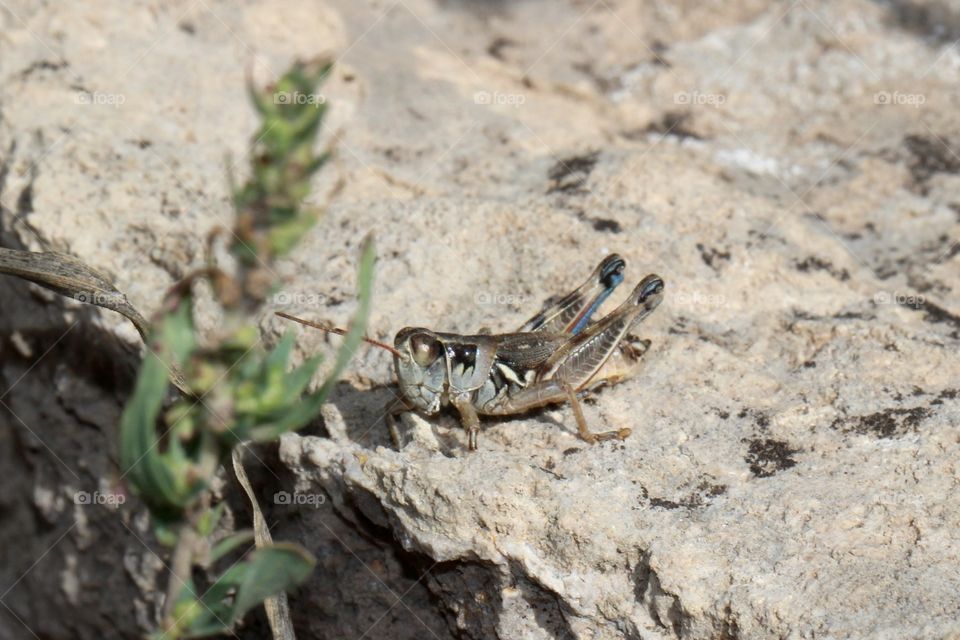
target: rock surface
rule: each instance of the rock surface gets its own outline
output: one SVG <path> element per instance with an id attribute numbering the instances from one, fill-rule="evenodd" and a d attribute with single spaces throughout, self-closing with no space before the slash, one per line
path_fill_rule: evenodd
<path id="1" fill-rule="evenodd" d="M 627 258 L 628 288 L 650 271 L 667 280 L 666 301 L 638 332 L 653 343 L 639 377 L 599 392 L 584 409 L 593 428 L 632 428 L 629 440 L 589 446 L 577 439 L 569 406 L 485 424 L 478 452 L 468 453 L 456 419 L 405 417 L 403 450 L 389 448 L 381 412 L 394 393 L 389 357 L 363 350 L 313 435 L 285 436 L 278 455 L 290 472 L 263 484 L 330 498 L 320 509 L 275 509 L 277 538 L 298 538 L 321 557 L 316 578 L 292 600 L 299 625 L 315 637 L 634 638 L 940 638 L 960 635 L 960 363 L 960 145 L 958 98 L 960 7 L 936 2 L 559 2 L 248 2 L 6 3 L 0 6 L 0 230 L 4 244 L 68 251 L 109 275 L 146 315 L 154 309 L 164 288 L 202 259 L 204 234 L 230 218 L 223 153 L 242 167 L 254 120 L 243 93 L 244 69 L 265 82 L 295 57 L 334 52 L 339 66 L 322 94 L 333 105 L 329 136 L 337 138 L 338 164 L 317 181 L 318 203 L 339 177 L 347 184 L 324 221 L 278 270 L 286 281 L 274 307 L 340 324 L 350 318 L 357 246 L 373 230 L 380 255 L 371 335 L 387 340 L 403 325 L 466 332 L 517 328 L 549 296 L 574 286 L 609 251 Z M 129 593 L 143 591 L 158 561 L 138 539 L 143 523 L 75 506 L 69 496 L 110 476 L 109 449 L 127 375 L 73 365 L 97 353 L 132 366 L 137 334 L 121 318 L 49 299 L 4 278 L 3 419 L 18 475 L 36 479 L 2 495 L 12 518 L 0 533 L 20 546 L 3 575 L 0 637 L 96 637 L 99 629 L 132 638 L 157 603 L 141 593 L 133 621 Z M 78 322 L 94 335 L 56 348 L 57 366 L 41 355 Z M 302 332 L 301 353 L 332 352 L 333 338 Z M 43 615 L 37 597 L 77 617 L 72 625 Z M 262 324 L 269 340 L 288 327 L 268 314 Z M 117 580 L 117 595 L 98 595 L 95 586 Z"/>

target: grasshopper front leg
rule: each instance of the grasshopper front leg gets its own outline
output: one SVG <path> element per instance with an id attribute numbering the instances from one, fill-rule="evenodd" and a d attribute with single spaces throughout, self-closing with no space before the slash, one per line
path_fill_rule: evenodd
<path id="1" fill-rule="evenodd" d="M 400 449 L 401 445 L 399 432 L 396 423 L 396 416 L 405 412 L 410 411 L 410 407 L 402 397 L 398 397 L 391 401 L 386 405 L 384 417 L 391 439 L 396 449 Z"/>
<path id="2" fill-rule="evenodd" d="M 459 395 L 451 398 L 451 403 L 457 410 L 460 416 L 462 425 L 467 433 L 469 450 L 475 450 L 478 448 L 479 420 L 478 414 L 469 396 L 467 395 Z"/>
<path id="3" fill-rule="evenodd" d="M 467 433 L 469 450 L 476 450 L 478 446 L 478 437 L 480 424 L 477 412 L 468 396 L 456 396 L 451 399 L 451 403 L 458 411 L 462 425 Z M 397 450 L 402 449 L 400 435 L 396 423 L 396 415 L 412 410 L 402 398 L 398 398 L 389 402 L 385 410 L 385 420 L 394 446 Z"/>

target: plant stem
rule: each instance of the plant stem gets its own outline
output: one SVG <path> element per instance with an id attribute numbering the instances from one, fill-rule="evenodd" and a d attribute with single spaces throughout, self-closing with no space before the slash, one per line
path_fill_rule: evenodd
<path id="1" fill-rule="evenodd" d="M 195 529 L 189 520 L 185 520 L 179 527 L 177 542 L 172 554 L 170 572 L 164 605 L 163 618 L 163 625 L 166 630 L 173 628 L 179 622 L 173 618 L 173 610 L 182 588 L 187 587 L 190 577 L 193 558 L 198 539 Z"/>

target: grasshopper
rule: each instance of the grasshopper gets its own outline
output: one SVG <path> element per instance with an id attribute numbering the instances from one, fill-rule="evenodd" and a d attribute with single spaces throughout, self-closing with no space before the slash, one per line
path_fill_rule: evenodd
<path id="1" fill-rule="evenodd" d="M 587 442 L 626 438 L 631 432 L 627 428 L 599 433 L 589 431 L 578 397 L 602 385 L 616 383 L 634 374 L 649 343 L 635 338 L 629 332 L 657 307 L 663 298 L 664 281 L 657 275 L 647 275 L 634 289 L 627 300 L 608 315 L 594 322 L 593 314 L 623 280 L 625 261 L 614 253 L 603 260 L 580 286 L 563 296 L 548 299 L 540 311 L 513 333 L 465 335 L 439 332 L 419 327 L 405 327 L 397 333 L 393 347 L 365 337 L 365 341 L 392 352 L 401 395 L 386 407 L 386 421 L 395 445 L 400 446 L 394 417 L 411 409 L 433 416 L 449 405 L 457 410 L 471 450 L 476 450 L 480 424 L 479 415 L 516 415 L 551 404 L 570 402 L 581 438 Z M 344 332 L 279 312 L 280 316 L 316 328 L 340 334 Z"/>

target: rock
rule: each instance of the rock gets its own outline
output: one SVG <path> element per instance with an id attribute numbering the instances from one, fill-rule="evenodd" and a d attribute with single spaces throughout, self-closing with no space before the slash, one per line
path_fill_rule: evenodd
<path id="1" fill-rule="evenodd" d="M 388 340 L 403 325 L 464 332 L 514 330 L 548 297 L 578 284 L 603 256 L 615 251 L 627 258 L 627 288 L 652 271 L 666 279 L 666 300 L 638 331 L 653 342 L 638 377 L 598 392 L 583 409 L 593 428 L 632 428 L 629 439 L 590 446 L 578 440 L 569 406 L 483 424 L 479 451 L 470 454 L 455 418 L 403 417 L 403 450 L 390 448 L 381 413 L 393 394 L 390 358 L 376 349 L 361 350 L 323 418 L 332 427 L 283 437 L 278 461 L 291 475 L 262 476 L 265 497 L 284 487 L 329 497 L 306 508 L 272 507 L 277 539 L 298 539 L 321 557 L 317 577 L 291 599 L 298 627 L 316 636 L 413 637 L 534 638 L 940 638 L 960 634 L 960 548 L 958 346 L 960 341 L 957 71 L 960 15 L 938 2 L 656 3 L 438 3 L 421 0 L 381 6 L 342 2 L 187 7 L 140 0 L 111 6 L 10 4 L 0 59 L 0 190 L 3 242 L 68 251 L 109 275 L 146 316 L 166 286 L 202 259 L 204 234 L 230 217 L 222 155 L 231 152 L 241 170 L 254 119 L 242 92 L 246 65 L 265 82 L 295 56 L 337 51 L 337 71 L 322 91 L 332 107 L 328 139 L 337 135 L 338 163 L 317 180 L 318 204 L 339 177 L 347 187 L 295 253 L 276 268 L 285 281 L 275 307 L 343 325 L 351 316 L 357 248 L 367 231 L 376 232 L 379 258 L 371 336 Z M 30 412 L 32 435 L 11 418 L 13 437 L 47 468 L 59 468 L 45 441 L 73 468 L 69 429 L 83 428 L 106 450 L 117 411 L 114 385 L 61 380 L 84 372 L 40 367 L 6 400 L 19 415 L 49 386 L 71 391 L 47 414 Z M 59 584 L 82 603 L 91 581 L 74 581 L 64 552 L 49 556 L 51 586 L 29 575 L 12 594 L 17 615 L 51 637 L 92 637 L 41 622 L 22 595 L 34 590 L 70 606 Z M 34 303 L 62 332 L 78 317 L 130 365 L 137 335 L 120 317 L 55 303 Z M 6 312 L 34 294 L 3 281 L 4 321 L 29 353 L 41 356 L 58 336 L 30 332 L 30 314 Z M 4 378 L 9 388 L 34 360 L 4 339 Z M 337 338 L 297 330 L 301 354 L 332 353 Z M 70 525 L 70 509 L 24 555 L 34 559 Z M 115 525 L 110 536 L 120 537 L 131 567 L 145 563 L 143 546 Z M 92 488 L 111 470 L 101 454 L 82 478 Z M 270 339 L 289 326 L 266 313 L 261 324 Z M 154 600 L 136 599 L 141 626 Z M 70 566 L 85 576 L 83 551 Z"/>

